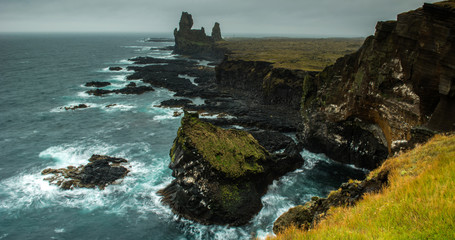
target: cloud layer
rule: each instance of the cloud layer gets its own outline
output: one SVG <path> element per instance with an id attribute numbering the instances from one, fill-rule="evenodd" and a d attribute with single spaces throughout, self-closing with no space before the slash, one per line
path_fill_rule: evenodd
<path id="1" fill-rule="evenodd" d="M 247 35 L 263 34 L 276 35 L 323 36 L 366 36 L 372 34 L 377 21 L 395 19 L 398 13 L 418 8 L 423 4 L 424 0 L 348 0 L 344 1 L 336 0 L 284 0 L 280 1 L 272 0 L 178 0 L 80 0 L 0 0 L 0 32 L 7 32 L 167 32 L 171 33 L 178 24 L 179 17 L 182 11 L 187 11 L 192 14 L 197 28 L 203 26 L 207 29 L 211 29 L 215 21 L 220 22 L 224 35 L 232 35 L 236 34 Z"/>

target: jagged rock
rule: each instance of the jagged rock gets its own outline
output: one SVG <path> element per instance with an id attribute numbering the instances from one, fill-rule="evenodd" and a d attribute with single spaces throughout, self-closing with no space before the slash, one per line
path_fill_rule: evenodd
<path id="1" fill-rule="evenodd" d="M 64 107 L 65 110 L 72 110 L 79 109 L 88 108 L 89 106 L 85 104 L 80 104 L 76 106 Z"/>
<path id="2" fill-rule="evenodd" d="M 173 108 L 190 106 L 194 105 L 192 101 L 188 99 L 172 99 L 168 100 L 162 101 L 159 107 L 166 107 Z"/>
<path id="3" fill-rule="evenodd" d="M 125 87 L 136 87 L 136 83 L 135 82 L 131 82 Z"/>
<path id="4" fill-rule="evenodd" d="M 312 197 L 312 200 L 302 205 L 297 206 L 290 209 L 279 217 L 274 223 L 273 232 L 277 234 L 283 231 L 292 225 L 302 229 L 307 230 L 315 226 L 321 219 L 325 218 L 329 209 L 333 207 L 344 206 L 353 206 L 367 193 L 377 192 L 381 190 L 384 185 L 387 184 L 388 178 L 388 171 L 381 171 L 375 176 L 361 181 L 353 180 L 342 184 L 338 190 L 331 192 L 327 198 Z"/>
<path id="5" fill-rule="evenodd" d="M 104 189 L 107 185 L 112 184 L 117 180 L 127 176 L 128 170 L 120 164 L 128 162 L 125 159 L 112 157 L 101 155 L 92 155 L 88 164 L 84 166 L 82 165 L 78 167 L 70 166 L 66 168 L 54 169 L 49 168 L 42 171 L 42 175 L 48 175 L 53 174 L 54 176 L 44 178 L 52 184 L 54 184 L 65 190 L 76 188 L 93 188 L 97 187 L 100 189 Z"/>
<path id="6" fill-rule="evenodd" d="M 199 29 L 201 30 L 191 29 L 193 22 L 192 15 L 186 12 L 182 12 L 181 18 L 179 24 L 179 29 L 176 28 L 174 31 L 175 45 L 174 49 L 174 53 L 186 55 L 197 58 L 214 59 L 218 58 L 222 58 L 224 54 L 224 50 L 216 48 L 215 43 L 216 40 L 212 37 L 205 34 L 204 28 Z M 219 24 L 215 24 L 215 32 L 211 34 L 215 35 L 216 39 L 221 38 L 221 32 L 219 28 Z"/>
<path id="7" fill-rule="evenodd" d="M 88 82 L 83 86 L 90 87 L 103 87 L 111 85 L 111 83 L 109 82 L 105 82 L 91 81 L 93 82 Z"/>
<path id="8" fill-rule="evenodd" d="M 186 112 L 170 153 L 171 159 L 170 167 L 173 171 L 172 175 L 176 178 L 173 182 L 164 189 L 160 190 L 159 194 L 163 196 L 162 201 L 170 206 L 175 213 L 186 218 L 205 224 L 218 224 L 241 225 L 246 223 L 262 208 L 261 197 L 266 192 L 268 184 L 282 173 L 284 166 L 288 167 L 286 172 L 301 165 L 303 161 L 302 156 L 272 155 L 261 146 L 253 136 L 246 132 L 238 130 L 225 130 L 214 126 L 199 119 L 197 113 L 190 113 Z"/>
<path id="9" fill-rule="evenodd" d="M 122 67 L 109 67 L 109 70 L 112 71 L 121 71 L 122 69 Z"/>
<path id="10" fill-rule="evenodd" d="M 216 41 L 221 41 L 222 39 L 220 25 L 218 22 L 215 22 L 214 27 L 212 29 L 212 33 L 211 35 L 213 40 Z"/>
<path id="11" fill-rule="evenodd" d="M 136 83 L 130 83 L 127 87 L 119 89 L 111 90 L 100 89 L 90 90 L 86 92 L 86 93 L 90 95 L 101 96 L 112 93 L 119 94 L 135 94 L 139 95 L 150 91 L 155 91 L 152 87 L 148 86 L 141 86 L 137 87 L 132 85 Z"/>
<path id="12" fill-rule="evenodd" d="M 378 22 L 375 35 L 368 37 L 358 52 L 341 58 L 332 66 L 328 67 L 315 77 L 306 77 L 303 84 L 302 115 L 304 122 L 300 139 L 310 151 L 323 152 L 332 159 L 371 169 L 377 166 L 391 153 L 400 141 L 410 141 L 412 128 L 423 125 L 431 130 L 446 131 L 455 130 L 455 103 L 453 83 L 455 78 L 455 38 L 449 33 L 455 31 L 455 14 L 452 1 L 432 4 L 426 4 L 421 8 L 398 15 L 397 21 Z"/>

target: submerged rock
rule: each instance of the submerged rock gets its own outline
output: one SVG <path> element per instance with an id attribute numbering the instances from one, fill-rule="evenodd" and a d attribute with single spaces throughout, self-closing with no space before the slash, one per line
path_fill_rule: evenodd
<path id="1" fill-rule="evenodd" d="M 303 161 L 300 155 L 272 155 L 260 145 L 252 135 L 244 131 L 231 129 L 225 130 L 200 120 L 197 113 L 190 113 L 186 112 L 170 153 L 171 159 L 170 167 L 173 171 L 172 175 L 176 178 L 170 185 L 158 192 L 163 196 L 162 201 L 170 206 L 175 213 L 186 218 L 205 224 L 220 224 L 239 225 L 246 224 L 262 207 L 261 196 L 266 193 L 268 184 L 277 177 L 301 165 Z"/>
<path id="2" fill-rule="evenodd" d="M 72 110 L 81 109 L 88 108 L 89 106 L 85 104 L 79 104 L 79 105 L 67 107 L 64 107 L 65 110 Z"/>
<path id="3" fill-rule="evenodd" d="M 83 86 L 90 87 L 103 87 L 111 85 L 111 83 L 110 82 L 106 82 L 92 81 L 93 82 L 88 82 Z"/>
<path id="4" fill-rule="evenodd" d="M 82 165 L 78 167 L 70 166 L 66 168 L 54 169 L 49 168 L 42 171 L 42 175 L 46 175 L 53 174 L 53 176 L 44 179 L 58 186 L 63 189 L 67 190 L 75 188 L 93 188 L 97 187 L 100 189 L 104 189 L 107 185 L 112 184 L 117 180 L 126 176 L 129 171 L 120 164 L 128 162 L 125 159 L 112 157 L 101 155 L 92 155 L 87 165 Z"/>
<path id="5" fill-rule="evenodd" d="M 122 69 L 122 67 L 109 67 L 109 70 L 112 71 L 121 71 Z"/>
<path id="6" fill-rule="evenodd" d="M 112 90 L 99 89 L 91 90 L 87 91 L 86 93 L 90 95 L 101 96 L 108 94 L 114 93 L 117 94 L 135 94 L 139 95 L 150 91 L 156 91 L 150 86 L 138 86 L 133 82 L 132 81 L 129 85 L 124 88 Z"/>

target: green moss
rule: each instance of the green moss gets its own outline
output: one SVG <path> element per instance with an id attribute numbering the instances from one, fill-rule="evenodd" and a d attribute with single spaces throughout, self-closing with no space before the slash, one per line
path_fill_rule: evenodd
<path id="1" fill-rule="evenodd" d="M 312 96 L 313 91 L 315 91 L 314 78 L 313 78 L 308 74 L 307 74 L 304 79 L 302 86 L 302 90 L 301 107 L 302 111 L 306 109 L 307 103 L 308 102 L 310 102 L 313 98 L 315 96 Z"/>
<path id="2" fill-rule="evenodd" d="M 236 208 L 241 202 L 240 190 L 239 189 L 236 185 L 222 185 L 220 186 L 219 197 L 220 201 L 223 207 L 227 210 L 234 208 Z"/>
<path id="3" fill-rule="evenodd" d="M 208 123 L 199 120 L 197 113 L 193 114 L 186 112 L 182 120 L 182 125 L 178 131 L 178 135 L 174 143 L 174 150 L 177 144 L 184 148 L 188 148 L 188 145 L 197 150 L 198 153 L 216 169 L 226 174 L 227 177 L 236 178 L 241 177 L 249 173 L 260 173 L 264 171 L 261 165 L 261 161 L 265 160 L 269 153 L 262 147 L 252 135 L 244 131 L 236 130 L 225 130 Z M 173 158 L 173 152 L 171 152 L 171 158 Z"/>

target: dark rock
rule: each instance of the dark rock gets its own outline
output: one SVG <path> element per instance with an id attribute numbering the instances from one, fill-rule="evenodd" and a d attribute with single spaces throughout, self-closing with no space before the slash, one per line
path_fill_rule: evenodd
<path id="1" fill-rule="evenodd" d="M 53 174 L 55 176 L 44 178 L 47 180 L 65 190 L 69 190 L 77 187 L 92 188 L 97 187 L 100 189 L 104 189 L 107 185 L 112 184 L 117 180 L 126 176 L 129 170 L 120 165 L 128 161 L 124 159 L 100 155 L 92 155 L 87 165 L 78 167 L 70 166 L 66 168 L 56 169 L 44 169 L 42 172 L 43 175 Z"/>
<path id="2" fill-rule="evenodd" d="M 136 83 L 135 82 L 131 82 L 125 87 L 136 87 Z"/>
<path id="3" fill-rule="evenodd" d="M 328 210 L 333 207 L 346 206 L 354 206 L 366 193 L 379 192 L 388 181 L 388 171 L 381 171 L 374 177 L 360 181 L 354 180 L 347 183 L 343 183 L 339 189 L 330 193 L 327 198 L 323 198 L 313 197 L 311 201 L 307 202 L 304 206 L 300 205 L 290 209 L 276 220 L 273 227 L 273 232 L 277 234 L 283 231 L 290 226 L 296 226 L 296 227 L 304 230 L 308 230 L 316 225 L 321 220 L 326 217 Z"/>
<path id="4" fill-rule="evenodd" d="M 260 144 L 268 151 L 272 153 L 277 151 L 286 149 L 289 145 L 294 143 L 294 141 L 289 137 L 277 131 L 254 130 L 253 130 L 249 131 L 248 131 L 254 138 L 258 140 L 259 144 Z"/>
<path id="5" fill-rule="evenodd" d="M 79 109 L 88 108 L 89 106 L 85 104 L 80 104 L 76 106 L 64 107 L 65 110 L 72 110 Z"/>
<path id="6" fill-rule="evenodd" d="M 90 87 L 103 87 L 111 85 L 111 83 L 109 82 L 105 82 L 91 81 L 93 82 L 88 82 L 83 86 Z"/>
<path id="7" fill-rule="evenodd" d="M 338 59 L 334 65 L 328 67 L 315 77 L 304 78 L 302 104 L 303 130 L 299 138 L 310 151 L 323 152 L 333 159 L 369 168 L 379 165 L 387 156 L 402 148 L 400 145 L 410 140 L 412 129 L 421 126 L 434 131 L 455 131 L 455 91 L 453 87 L 455 76 L 455 39 L 450 32 L 455 32 L 455 13 L 447 2 L 426 5 L 422 8 L 398 15 L 397 21 L 378 22 L 375 35 L 367 38 L 362 46 L 357 52 Z"/>
<path id="8" fill-rule="evenodd" d="M 220 24 L 217 22 L 215 22 L 214 27 L 212 29 L 212 33 L 211 35 L 213 40 L 216 41 L 221 41 L 222 39 L 220 27 Z"/>
<path id="9" fill-rule="evenodd" d="M 171 100 L 166 100 L 161 102 L 160 107 L 167 107 L 174 108 L 181 107 L 185 107 L 189 106 L 194 105 L 192 101 L 188 99 L 169 99 Z"/>
<path id="10" fill-rule="evenodd" d="M 112 71 L 120 71 L 123 69 L 120 67 L 109 67 L 109 70 Z"/>
<path id="11" fill-rule="evenodd" d="M 181 18 L 179 24 L 179 29 L 176 28 L 174 31 L 175 45 L 174 49 L 174 53 L 181 54 L 189 56 L 196 58 L 207 59 L 213 59 L 222 58 L 224 54 L 224 50 L 216 47 L 214 38 L 206 35 L 203 27 L 199 30 L 191 29 L 193 25 L 193 20 L 191 15 L 186 12 L 182 12 Z M 215 32 L 213 33 L 216 39 L 221 38 L 221 32 L 219 28 L 219 24 L 215 24 L 214 28 Z"/>
<path id="12" fill-rule="evenodd" d="M 125 88 L 113 90 L 106 90 L 102 89 L 90 90 L 86 92 L 87 94 L 92 95 L 98 96 L 102 96 L 106 94 L 112 94 L 110 93 L 121 94 L 135 94 L 139 95 L 145 93 L 145 92 L 154 91 L 154 90 L 152 87 L 148 86 L 142 86 L 136 87 L 130 84 L 130 86 L 125 87 Z"/>
<path id="13" fill-rule="evenodd" d="M 268 184 L 285 172 L 292 170 L 304 163 L 300 155 L 290 157 L 283 155 L 270 155 L 249 133 L 238 130 L 223 130 L 200 120 L 196 114 L 191 114 L 186 112 L 170 153 L 171 157 L 170 167 L 173 171 L 173 175 L 176 179 L 164 189 L 160 190 L 159 194 L 163 196 L 162 202 L 170 205 L 173 211 L 181 216 L 205 224 L 218 224 L 241 225 L 247 223 L 262 207 L 261 198 L 266 192 Z"/>
<path id="14" fill-rule="evenodd" d="M 169 38 L 150 38 L 146 39 L 146 42 L 173 42 L 173 39 Z"/>

